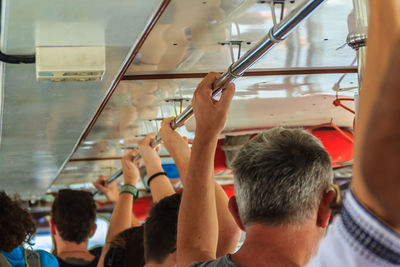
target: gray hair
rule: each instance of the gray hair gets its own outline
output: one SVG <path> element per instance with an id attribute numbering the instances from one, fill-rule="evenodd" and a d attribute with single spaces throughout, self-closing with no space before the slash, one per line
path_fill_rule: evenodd
<path id="1" fill-rule="evenodd" d="M 232 164 L 234 176 L 235 191 L 240 215 L 242 222 L 246 225 L 256 222 L 271 225 L 301 224 L 315 212 L 325 191 L 331 186 L 333 177 L 330 157 L 318 139 L 303 130 L 275 128 L 262 133 L 244 145 L 235 158 Z"/>

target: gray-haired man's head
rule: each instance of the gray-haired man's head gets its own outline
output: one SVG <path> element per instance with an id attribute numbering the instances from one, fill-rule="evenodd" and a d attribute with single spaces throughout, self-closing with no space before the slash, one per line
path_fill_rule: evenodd
<path id="1" fill-rule="evenodd" d="M 235 191 L 241 219 L 244 225 L 255 223 L 264 223 L 270 225 L 301 224 L 315 212 L 325 191 L 329 188 L 332 182 L 331 158 L 318 139 L 302 130 L 292 129 L 275 128 L 260 134 L 242 147 L 232 164 L 235 183 Z"/>

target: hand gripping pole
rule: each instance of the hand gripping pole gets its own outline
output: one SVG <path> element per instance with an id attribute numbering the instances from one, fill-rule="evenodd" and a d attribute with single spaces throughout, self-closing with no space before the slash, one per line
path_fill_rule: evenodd
<path id="1" fill-rule="evenodd" d="M 216 98 L 222 91 L 224 86 L 228 83 L 238 78 L 273 47 L 278 43 L 286 39 L 286 38 L 296 27 L 301 22 L 309 16 L 324 0 L 309 0 L 304 2 L 293 10 L 278 24 L 271 28 L 267 35 L 259 41 L 235 62 L 229 66 L 228 70 L 214 83 L 212 95 Z M 193 108 L 190 104 L 185 110 L 172 121 L 171 126 L 174 130 L 184 125 L 187 120 L 193 115 Z M 122 175 L 122 170 L 120 170 L 110 178 L 106 183 L 107 185 Z M 151 146 L 155 148 L 161 143 L 161 138 L 159 132 Z M 137 158 L 141 156 L 138 154 Z"/>

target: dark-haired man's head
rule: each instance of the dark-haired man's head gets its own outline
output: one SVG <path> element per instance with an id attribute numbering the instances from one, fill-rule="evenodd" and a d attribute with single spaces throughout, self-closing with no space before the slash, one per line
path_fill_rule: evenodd
<path id="1" fill-rule="evenodd" d="M 333 196 L 333 192 L 329 190 L 332 183 L 332 170 L 330 156 L 317 138 L 304 131 L 297 129 L 274 128 L 259 135 L 244 145 L 236 156 L 232 164 L 236 197 L 230 200 L 230 209 L 239 225 L 243 229 L 255 224 L 259 224 L 273 227 L 292 226 L 301 227 L 309 221 L 315 241 L 321 238 L 330 216 L 329 203 Z"/>
<path id="2" fill-rule="evenodd" d="M 165 198 L 158 202 L 150 211 L 149 216 L 144 225 L 144 237 L 145 259 L 147 265 L 156 264 L 163 264 L 163 266 L 175 266 L 176 262 L 175 255 L 177 235 L 177 225 L 179 209 L 181 198 L 181 194 L 175 194 Z"/>
<path id="3" fill-rule="evenodd" d="M 22 208 L 20 200 L 12 200 L 4 191 L 0 191 L 0 238 L 1 236 L 0 249 L 2 251 L 9 252 L 21 245 L 24 242 L 30 243 L 29 242 L 32 236 L 36 230 L 36 226 L 33 220 L 31 215 L 26 210 Z"/>
<path id="4" fill-rule="evenodd" d="M 107 253 L 104 260 L 104 267 L 143 267 L 145 264 L 144 257 L 143 234 L 143 226 L 138 227 L 133 227 L 121 232 L 113 239 L 111 243 L 110 248 Z"/>
<path id="5" fill-rule="evenodd" d="M 64 241 L 72 242 L 78 244 L 80 244 L 88 241 L 89 237 L 94 234 L 96 227 L 95 221 L 96 217 L 96 205 L 91 193 L 84 191 L 64 189 L 59 191 L 53 203 L 51 211 L 51 227 L 52 235 L 56 237 L 56 240 L 59 236 Z"/>

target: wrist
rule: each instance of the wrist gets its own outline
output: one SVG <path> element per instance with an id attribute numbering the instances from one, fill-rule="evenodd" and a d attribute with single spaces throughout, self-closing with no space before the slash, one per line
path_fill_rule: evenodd
<path id="1" fill-rule="evenodd" d="M 138 190 L 135 185 L 125 183 L 121 188 L 120 193 L 120 195 L 125 194 L 130 194 L 134 197 L 135 201 L 138 197 Z"/>
<path id="2" fill-rule="evenodd" d="M 214 133 L 197 132 L 196 130 L 194 141 L 193 139 L 193 144 L 198 143 L 196 144 L 205 145 L 211 145 L 218 142 L 218 139 L 219 135 Z M 193 149 L 193 146 L 192 147 Z"/>
<path id="3" fill-rule="evenodd" d="M 195 139 L 200 140 L 204 140 L 208 142 L 215 140 L 219 140 L 218 139 L 220 133 L 218 130 L 217 132 L 209 129 L 206 129 L 196 128 L 195 133 Z"/>
<path id="4" fill-rule="evenodd" d="M 129 181 L 124 181 L 124 185 L 129 185 L 136 186 L 137 184 L 137 180 L 127 180 Z"/>

